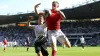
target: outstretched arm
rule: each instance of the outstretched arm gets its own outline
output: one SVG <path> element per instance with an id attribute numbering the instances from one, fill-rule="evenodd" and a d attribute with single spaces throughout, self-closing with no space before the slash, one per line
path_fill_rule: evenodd
<path id="1" fill-rule="evenodd" d="M 42 4 L 41 3 L 39 3 L 34 6 L 34 10 L 37 15 L 41 15 L 39 14 L 47 16 L 51 15 L 49 14 L 51 13 L 47 10 L 42 11 L 44 12 L 38 12 L 38 9 L 36 8 L 40 7 L 38 6 Z"/>
<path id="2" fill-rule="evenodd" d="M 34 6 L 34 10 L 37 15 L 39 15 L 39 11 L 38 13 L 37 9 L 41 3 L 39 3 Z"/>
<path id="3" fill-rule="evenodd" d="M 31 19 L 33 19 L 33 17 L 31 16 L 29 16 L 28 21 L 28 27 L 31 28 L 32 27 L 30 23 Z"/>
<path id="4" fill-rule="evenodd" d="M 58 13 L 60 13 L 60 15 L 63 19 L 67 19 L 66 18 L 63 12 L 59 10 Z"/>

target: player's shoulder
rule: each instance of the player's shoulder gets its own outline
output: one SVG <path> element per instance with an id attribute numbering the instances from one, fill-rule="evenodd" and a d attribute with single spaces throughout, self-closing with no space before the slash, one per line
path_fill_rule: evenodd
<path id="1" fill-rule="evenodd" d="M 37 26 L 39 25 L 34 25 L 35 28 L 39 27 Z"/>
<path id="2" fill-rule="evenodd" d="M 36 28 L 41 26 L 39 25 L 35 25 Z"/>

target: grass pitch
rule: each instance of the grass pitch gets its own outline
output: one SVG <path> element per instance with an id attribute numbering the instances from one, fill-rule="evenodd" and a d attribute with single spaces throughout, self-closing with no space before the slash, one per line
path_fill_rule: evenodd
<path id="1" fill-rule="evenodd" d="M 85 49 L 80 48 L 82 47 L 77 47 L 65 48 L 63 49 L 62 47 L 58 47 L 57 56 L 100 56 L 100 47 L 85 47 Z M 29 51 L 27 53 L 26 48 L 27 47 L 19 47 L 15 48 L 11 47 L 7 47 L 6 52 L 3 52 L 3 48 L 1 46 L 0 48 L 0 56 L 37 56 L 34 50 L 34 47 L 30 47 Z M 51 56 L 51 48 L 48 47 L 49 56 Z"/>

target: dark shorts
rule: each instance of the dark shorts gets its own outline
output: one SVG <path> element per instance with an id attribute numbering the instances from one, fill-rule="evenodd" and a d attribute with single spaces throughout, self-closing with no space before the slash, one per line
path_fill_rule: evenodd
<path id="1" fill-rule="evenodd" d="M 36 41 L 34 45 L 35 49 L 35 51 L 37 54 L 40 50 L 43 56 L 44 55 L 48 56 L 47 46 L 46 43 L 37 42 Z"/>
<path id="2" fill-rule="evenodd" d="M 81 43 L 81 46 L 84 46 L 85 44 L 86 43 Z"/>
<path id="3" fill-rule="evenodd" d="M 31 46 L 29 45 L 31 44 L 26 44 L 27 47 Z"/>

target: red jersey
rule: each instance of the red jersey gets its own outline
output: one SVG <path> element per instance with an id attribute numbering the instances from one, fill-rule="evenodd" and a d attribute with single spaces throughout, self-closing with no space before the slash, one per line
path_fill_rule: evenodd
<path id="1" fill-rule="evenodd" d="M 53 10 L 51 10 L 51 15 L 47 17 L 46 18 L 46 23 L 49 31 L 50 30 L 55 30 L 60 29 L 60 23 L 62 19 L 62 18 L 58 12 Z"/>
<path id="2" fill-rule="evenodd" d="M 5 46 L 7 44 L 7 40 L 4 40 L 3 43 Z"/>

